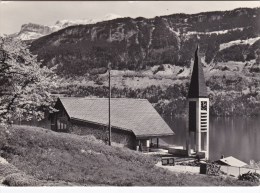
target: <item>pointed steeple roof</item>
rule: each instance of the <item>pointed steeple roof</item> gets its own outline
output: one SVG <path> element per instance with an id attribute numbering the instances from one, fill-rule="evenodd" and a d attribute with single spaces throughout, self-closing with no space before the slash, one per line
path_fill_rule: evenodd
<path id="1" fill-rule="evenodd" d="M 208 97 L 207 93 L 207 89 L 204 76 L 203 67 L 202 68 L 201 60 L 199 54 L 199 46 L 197 46 L 197 48 L 195 52 L 195 56 L 193 69 L 189 89 L 188 97 L 191 98 L 200 98 Z"/>

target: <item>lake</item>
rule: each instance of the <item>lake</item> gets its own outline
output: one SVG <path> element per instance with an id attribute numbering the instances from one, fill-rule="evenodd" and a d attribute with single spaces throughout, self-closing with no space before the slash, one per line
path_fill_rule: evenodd
<path id="1" fill-rule="evenodd" d="M 224 155 L 225 157 L 232 156 L 241 160 L 247 163 L 251 160 L 260 161 L 260 117 L 238 117 L 232 118 L 214 117 L 210 117 L 209 131 L 210 139 L 209 143 L 210 145 L 209 150 L 209 154 L 210 160 L 215 160 L 220 159 L 221 155 Z M 183 118 L 165 118 L 165 120 L 169 125 L 175 133 L 175 136 L 169 137 L 163 140 L 170 144 L 181 146 L 186 146 L 186 133 L 187 119 Z"/>

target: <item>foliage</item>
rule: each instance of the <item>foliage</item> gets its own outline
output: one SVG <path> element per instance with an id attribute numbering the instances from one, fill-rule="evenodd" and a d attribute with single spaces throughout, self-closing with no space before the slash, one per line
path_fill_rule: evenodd
<path id="1" fill-rule="evenodd" d="M 48 110 L 50 103 L 52 99 L 50 92 L 50 88 L 55 87 L 55 76 L 51 70 L 46 67 L 41 67 L 41 62 L 38 62 L 36 56 L 31 54 L 27 47 L 24 43 L 19 40 L 8 37 L 1 37 L 1 43 L 0 48 L 4 55 L 1 59 L 0 72 L 0 123 L 10 122 L 16 119 L 24 119 L 29 120 L 33 118 L 39 119 L 43 118 L 43 111 Z"/>
<path id="2" fill-rule="evenodd" d="M 216 94 L 213 96 L 211 96 L 211 98 L 210 113 L 217 116 L 258 116 L 260 113 L 260 103 L 259 101 L 260 97 L 259 93 L 252 94 L 252 93 L 245 94 L 241 93 L 237 93 L 230 91 L 232 92 L 228 92 L 225 94 Z"/>
<path id="3" fill-rule="evenodd" d="M 216 57 L 214 62 L 221 62 L 236 61 L 240 61 L 245 62 L 244 55 L 246 55 L 247 50 L 249 50 L 249 46 L 247 45 L 233 45 L 235 46 L 230 46 L 227 52 L 227 49 L 224 49 L 219 52 L 218 53 Z M 249 58 L 250 57 L 246 58 L 249 59 Z"/>
<path id="4" fill-rule="evenodd" d="M 37 181 L 31 177 L 26 175 L 27 174 L 18 173 L 15 173 L 11 174 L 7 176 L 6 177 L 3 182 L 3 184 L 10 186 L 35 186 L 37 185 Z"/>
<path id="5" fill-rule="evenodd" d="M 255 173 L 248 171 L 248 172 L 241 175 L 239 175 L 238 179 L 244 181 L 259 182 L 260 182 L 260 174 L 259 174 L 255 172 Z"/>

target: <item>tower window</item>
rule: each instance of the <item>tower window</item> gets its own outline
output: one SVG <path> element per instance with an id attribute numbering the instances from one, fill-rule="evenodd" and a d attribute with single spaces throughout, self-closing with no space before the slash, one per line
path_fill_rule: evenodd
<path id="1" fill-rule="evenodd" d="M 201 110 L 203 110 L 207 111 L 207 101 L 201 101 Z"/>
<path id="2" fill-rule="evenodd" d="M 194 101 L 190 101 L 189 104 L 189 129 L 190 131 L 194 131 L 195 133 L 196 129 L 196 125 L 197 123 L 196 116 L 196 102 Z"/>

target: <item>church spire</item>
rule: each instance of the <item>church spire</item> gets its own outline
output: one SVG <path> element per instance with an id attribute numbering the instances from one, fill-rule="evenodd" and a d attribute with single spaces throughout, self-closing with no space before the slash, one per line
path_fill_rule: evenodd
<path id="1" fill-rule="evenodd" d="M 203 67 L 202 68 L 201 60 L 199 54 L 199 46 L 197 46 L 197 48 L 195 52 L 195 56 L 193 69 L 189 89 L 188 97 L 191 98 L 203 98 L 208 97 L 207 93 L 207 89 L 204 76 Z"/>

